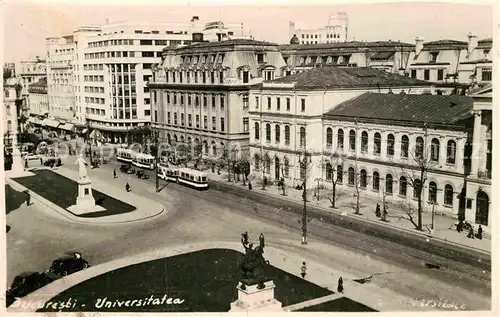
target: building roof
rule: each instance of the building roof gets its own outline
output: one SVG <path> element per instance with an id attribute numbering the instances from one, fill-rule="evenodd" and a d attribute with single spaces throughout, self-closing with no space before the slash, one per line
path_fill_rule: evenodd
<path id="1" fill-rule="evenodd" d="M 45 77 L 42 78 L 37 81 L 39 82 L 34 83 L 29 85 L 30 89 L 32 87 L 47 87 L 47 78 Z"/>
<path id="2" fill-rule="evenodd" d="M 317 44 L 291 44 L 281 45 L 278 47 L 282 50 L 307 50 L 337 48 L 360 48 L 391 47 L 398 48 L 403 47 L 407 47 L 412 48 L 416 45 L 397 41 L 377 41 L 373 42 L 353 41 L 348 41 L 346 42 L 325 43 Z"/>
<path id="3" fill-rule="evenodd" d="M 228 40 L 209 42 L 203 42 L 193 43 L 189 45 L 173 48 L 178 51 L 185 51 L 197 49 L 202 49 L 215 48 L 237 46 L 241 45 L 256 46 L 278 46 L 278 44 L 273 43 L 269 42 L 252 40 L 248 39 L 232 39 Z M 162 50 L 171 50 L 173 47 L 167 47 Z"/>
<path id="4" fill-rule="evenodd" d="M 422 50 L 443 49 L 465 48 L 469 47 L 468 46 L 468 43 L 463 41 L 451 40 L 447 39 L 443 39 L 443 40 L 432 41 L 423 43 L 423 47 Z"/>
<path id="5" fill-rule="evenodd" d="M 473 98 L 467 96 L 453 95 L 424 95 L 366 93 L 362 95 L 346 101 L 338 105 L 332 110 L 326 113 L 325 116 L 378 119 L 393 121 L 401 121 L 412 122 L 416 122 L 434 124 L 459 124 L 462 120 L 472 117 L 471 111 L 473 106 Z"/>
<path id="6" fill-rule="evenodd" d="M 368 87 L 390 87 L 429 86 L 433 85 L 428 82 L 387 72 L 382 70 L 368 67 L 322 67 L 320 68 L 315 68 L 302 72 L 270 81 L 270 83 L 295 83 L 295 89 L 308 89 L 345 88 Z"/>

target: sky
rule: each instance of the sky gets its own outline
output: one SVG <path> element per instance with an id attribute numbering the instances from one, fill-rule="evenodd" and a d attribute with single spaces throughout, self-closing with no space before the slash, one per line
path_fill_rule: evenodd
<path id="1" fill-rule="evenodd" d="M 221 20 L 227 23 L 243 23 L 246 30 L 250 30 L 256 40 L 265 40 L 282 44 L 289 42 L 289 21 L 295 21 L 298 25 L 310 28 L 319 28 L 326 25 L 330 13 L 346 12 L 349 19 L 349 28 L 348 40 L 361 40 L 366 41 L 389 40 L 413 43 L 416 36 L 422 37 L 427 41 L 442 39 L 452 39 L 466 41 L 468 32 L 476 34 L 480 38 L 493 37 L 493 6 L 487 3 L 471 4 L 455 2 L 449 3 L 415 3 L 407 2 L 385 3 L 369 3 L 343 4 L 329 0 L 329 4 L 305 5 L 306 1 L 288 0 L 286 5 L 280 5 L 286 1 L 276 0 L 265 5 L 254 1 L 254 5 L 243 4 L 242 1 L 233 0 L 237 5 L 222 5 L 216 0 L 212 1 L 204 0 L 204 4 L 194 3 L 201 1 L 182 2 L 141 0 L 109 0 L 105 1 L 89 0 L 47 0 L 43 1 L 27 0 L 5 1 L 2 11 L 4 62 L 14 62 L 36 56 L 45 57 L 45 37 L 70 34 L 78 25 L 104 24 L 107 18 L 111 23 L 126 20 L 133 22 L 172 22 L 189 21 L 193 15 L 199 16 L 202 22 Z M 98 3 L 107 3 L 105 7 Z"/>

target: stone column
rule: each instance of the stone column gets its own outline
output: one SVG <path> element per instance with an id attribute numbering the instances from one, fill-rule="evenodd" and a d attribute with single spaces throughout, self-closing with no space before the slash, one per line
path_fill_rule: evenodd
<path id="1" fill-rule="evenodd" d="M 481 113 L 482 112 L 478 111 L 474 113 L 474 124 L 472 152 L 471 165 L 471 176 L 477 176 L 479 169 L 481 158 L 482 153 L 480 149 L 481 149 Z"/>

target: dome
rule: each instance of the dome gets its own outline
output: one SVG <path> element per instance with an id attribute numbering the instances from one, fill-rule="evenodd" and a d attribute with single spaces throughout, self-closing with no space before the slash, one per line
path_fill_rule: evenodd
<path id="1" fill-rule="evenodd" d="M 290 41 L 290 44 L 300 44 L 300 41 L 298 37 L 294 34 Z"/>

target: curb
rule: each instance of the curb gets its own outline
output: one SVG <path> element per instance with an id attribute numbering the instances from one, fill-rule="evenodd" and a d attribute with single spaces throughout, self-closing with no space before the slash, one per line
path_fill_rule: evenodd
<path id="1" fill-rule="evenodd" d="M 343 213 L 336 210 L 309 204 L 309 210 L 319 210 L 323 212 L 336 214 L 336 215 L 358 220 L 369 223 L 393 229 L 417 237 L 432 239 L 436 241 L 456 247 L 477 252 L 486 255 L 491 255 L 491 251 L 479 249 L 462 244 L 437 237 L 424 233 L 417 232 L 403 228 L 401 228 L 384 223 L 360 217 L 356 217 L 356 215 L 347 213 Z M 282 199 L 295 204 L 300 205 L 304 202 L 285 196 L 277 196 L 262 190 L 258 191 L 253 189 L 253 193 L 254 193 L 272 198 L 277 200 Z M 224 182 L 219 180 L 209 179 L 209 182 L 224 186 L 230 186 L 238 189 L 238 191 L 243 189 L 243 185 L 241 188 L 235 185 L 234 182 Z M 214 190 L 225 191 L 222 189 L 216 189 Z M 212 190 L 214 189 L 211 185 Z"/>
<path id="2" fill-rule="evenodd" d="M 37 310 L 40 307 L 24 307 L 28 305 L 22 303 L 45 303 L 59 294 L 81 283 L 103 274 L 126 267 L 155 260 L 203 250 L 214 249 L 229 249 L 241 252 L 241 244 L 237 242 L 223 242 L 201 242 L 194 245 L 187 244 L 177 245 L 134 255 L 122 258 L 87 268 L 56 280 L 49 284 L 19 299 L 8 308 L 8 312 L 29 312 L 29 309 Z M 344 272 L 341 272 L 345 282 L 349 283 L 348 291 L 342 295 L 359 301 L 359 289 L 363 288 L 365 293 L 382 295 L 387 291 L 392 293 L 393 290 L 383 289 L 375 284 L 358 285 L 356 282 L 352 282 L 356 277 Z M 272 246 L 266 246 L 267 252 L 272 252 L 275 259 L 271 260 L 271 265 L 292 275 L 299 276 L 299 272 L 293 273 L 285 269 L 287 260 L 274 260 L 282 258 L 284 251 Z M 372 296 L 362 300 L 364 304 L 376 309 L 377 301 Z M 327 269 L 332 272 L 331 268 L 319 263 L 313 261 L 309 261 L 310 265 L 320 270 Z M 405 299 L 405 308 L 412 300 L 405 296 L 401 296 Z M 301 258 L 297 252 L 293 252 L 292 257 Z M 311 280 L 310 280 L 308 281 L 320 287 L 323 287 Z M 302 303 L 297 303 L 292 306 Z M 286 254 L 290 256 L 288 252 Z"/>
<path id="3" fill-rule="evenodd" d="M 99 224 L 103 225 L 110 224 L 108 225 L 128 223 L 151 219 L 151 218 L 159 216 L 165 212 L 165 208 L 162 204 L 162 210 L 158 213 L 144 217 L 131 220 L 124 220 L 110 221 L 109 217 L 117 218 L 121 215 L 115 215 L 92 218 L 79 217 L 71 214 L 70 212 L 65 210 L 64 208 L 60 207 L 41 196 L 35 192 L 30 190 L 12 179 L 6 178 L 4 183 L 11 185 L 15 189 L 21 191 L 29 190 L 32 198 L 38 201 L 50 209 L 58 213 L 59 217 L 63 217 L 67 220 L 77 223 L 88 224 Z M 137 212 L 140 209 L 136 209 Z"/>

